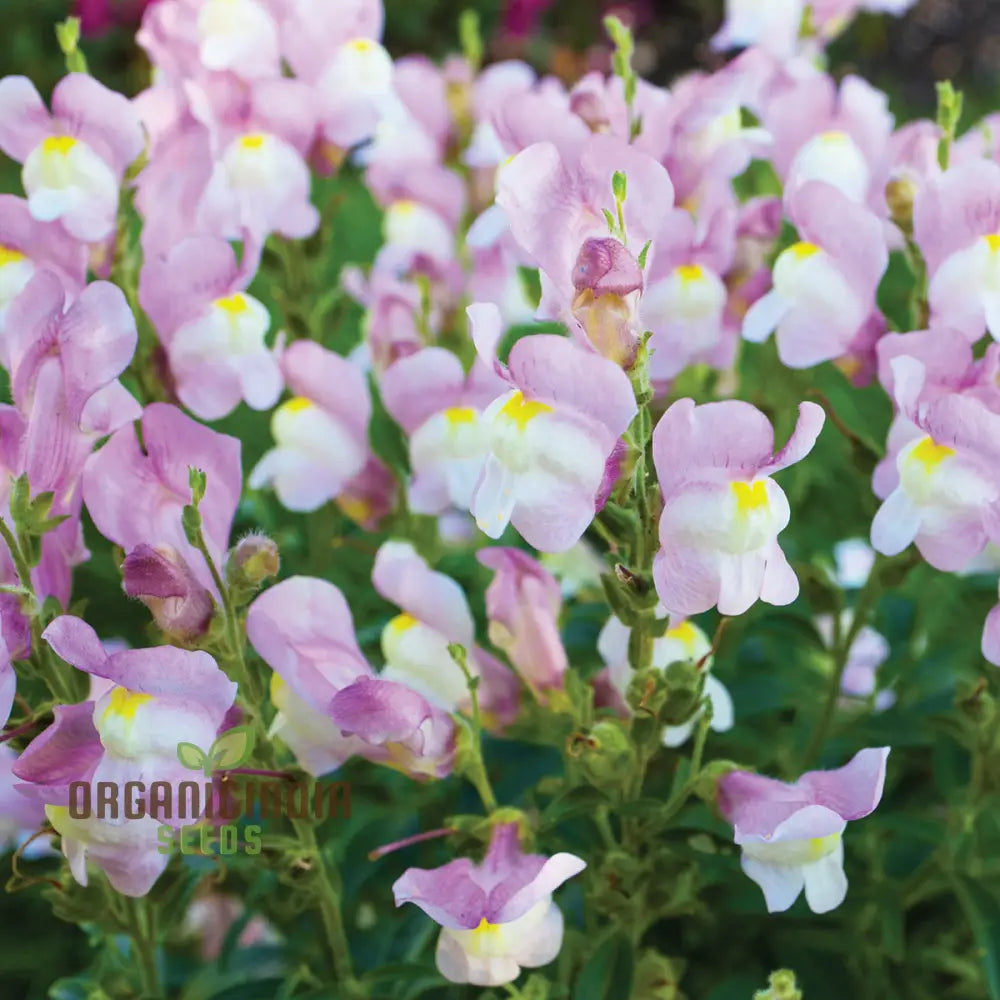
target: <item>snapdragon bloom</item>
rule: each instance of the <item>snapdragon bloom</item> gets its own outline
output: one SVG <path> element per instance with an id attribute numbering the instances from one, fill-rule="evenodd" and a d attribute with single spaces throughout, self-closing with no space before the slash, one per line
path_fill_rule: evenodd
<path id="1" fill-rule="evenodd" d="M 798 424 L 786 445 L 775 454 L 773 429 L 764 414 L 748 403 L 730 400 L 696 406 L 692 399 L 680 399 L 669 408 L 653 431 L 653 456 L 665 502 L 659 528 L 661 548 L 654 561 L 654 579 L 661 602 L 671 612 L 681 616 L 695 615 L 716 606 L 722 615 L 742 614 L 758 599 L 777 605 L 790 604 L 798 594 L 798 582 L 778 543 L 777 535 L 789 522 L 790 510 L 784 493 L 770 475 L 804 458 L 811 450 L 825 422 L 822 408 L 810 402 L 800 403 Z"/>
<path id="2" fill-rule="evenodd" d="M 295 395 L 280 405 L 272 414 L 271 429 L 276 446 L 265 454 L 249 475 L 248 484 L 253 490 L 272 484 L 282 505 L 290 510 L 309 511 L 346 492 L 349 485 L 364 469 L 369 456 L 368 435 L 371 402 L 367 384 L 360 368 L 348 360 L 310 341 L 296 341 L 282 353 L 281 366 L 286 383 Z"/>
<path id="3" fill-rule="evenodd" d="M 416 778 L 441 777 L 450 773 L 454 755 L 454 724 L 448 715 L 407 685 L 377 677 L 357 647 L 351 613 L 343 594 L 327 581 L 299 576 L 282 581 L 258 596 L 247 611 L 246 626 L 249 641 L 273 671 L 270 696 L 278 711 L 270 731 L 290 747 L 303 768 L 316 777 L 331 772 L 356 753 Z"/>
<path id="4" fill-rule="evenodd" d="M 111 781 L 122 787 L 129 781 L 160 781 L 179 782 L 190 778 L 190 773 L 177 759 L 178 742 L 189 742 L 204 748 L 212 744 L 236 698 L 237 684 L 227 678 L 210 654 L 163 645 L 145 649 L 126 649 L 109 655 L 92 628 L 78 617 L 62 614 L 47 626 L 42 637 L 62 659 L 83 671 L 112 682 L 93 706 L 93 722 L 102 750 L 92 780 Z"/>
<path id="5" fill-rule="evenodd" d="M 483 410 L 507 387 L 492 369 L 477 359 L 467 376 L 455 355 L 441 347 L 429 347 L 395 361 L 383 374 L 380 389 L 386 409 L 407 433 L 412 477 L 407 491 L 410 509 L 417 513 L 440 514 L 452 507 L 468 510 L 488 452 L 487 436 L 482 417 Z"/>
<path id="6" fill-rule="evenodd" d="M 28 800 L 44 809 L 44 814 L 61 839 L 61 849 L 76 882 L 86 887 L 89 881 L 88 860 L 104 872 L 114 890 L 130 897 L 141 897 L 148 893 L 169 862 L 169 855 L 160 852 L 158 834 L 162 822 L 148 814 L 140 818 L 115 821 L 94 816 L 75 818 L 69 815 L 69 786 L 76 782 L 91 783 L 103 750 L 94 721 L 94 701 L 86 701 L 78 704 L 54 706 L 52 724 L 35 738 L 12 767 L 13 775 L 21 781 L 17 788 Z"/>
<path id="7" fill-rule="evenodd" d="M 11 76 L 0 79 L 0 150 L 23 165 L 22 178 L 32 216 L 42 222 L 60 221 L 70 235 L 86 243 L 101 240 L 114 230 L 120 188 L 126 169 L 143 151 L 145 140 L 138 116 L 125 96 L 113 92 L 85 73 L 70 73 L 54 88 L 51 116 L 32 82 L 23 76 Z"/>
<path id="8" fill-rule="evenodd" d="M 569 853 L 559 853 L 551 857 L 521 853 L 517 823 L 495 825 L 488 853 L 479 865 L 463 857 L 433 870 L 410 868 L 394 883 L 393 890 L 397 907 L 411 901 L 442 927 L 436 951 L 437 968 L 449 981 L 484 986 L 502 985 L 517 979 L 522 967 L 533 968 L 549 964 L 558 954 L 563 940 L 563 915 L 551 897 L 554 890 L 586 867 L 584 860 Z"/>
<path id="9" fill-rule="evenodd" d="M 244 291 L 254 275 L 257 254 L 253 248 L 245 248 L 243 264 L 238 265 L 231 244 L 216 237 L 191 237 L 176 244 L 166 256 L 146 262 L 140 278 L 140 300 L 166 350 L 179 400 L 200 419 L 213 420 L 226 416 L 244 399 L 255 410 L 269 409 L 278 401 L 284 381 L 275 354 L 264 342 L 271 319 L 264 304 Z"/>
<path id="10" fill-rule="evenodd" d="M 756 301 L 743 320 L 743 337 L 752 342 L 762 342 L 774 328 L 780 358 L 788 367 L 803 368 L 846 354 L 856 339 L 865 334 L 864 325 L 875 309 L 875 297 L 880 280 L 889 263 L 882 222 L 865 208 L 856 204 L 832 186 L 819 181 L 807 183 L 792 196 L 790 214 L 803 238 L 781 253 L 774 265 L 772 290 Z"/>
<path id="11" fill-rule="evenodd" d="M 929 280 L 928 299 L 934 323 L 960 331 L 973 343 L 981 337 L 985 328 L 996 340 L 1000 340 L 1000 165 L 987 159 L 975 159 L 952 167 L 944 173 L 929 179 L 918 189 L 913 206 L 914 236 L 926 261 Z"/>
<path id="12" fill-rule="evenodd" d="M 495 575 L 485 594 L 490 641 L 505 652 L 519 674 L 536 692 L 563 688 L 568 659 L 559 630 L 559 618 L 562 608 L 562 596 L 559 584 L 553 575 L 536 560 L 525 552 L 513 548 L 491 547 L 479 550 L 477 557 L 480 563 L 494 570 Z"/>
<path id="13" fill-rule="evenodd" d="M 187 541 L 181 521 L 183 507 L 190 503 L 189 467 L 195 467 L 207 473 L 207 490 L 200 506 L 206 545 L 217 567 L 223 565 L 233 519 L 241 492 L 240 441 L 197 423 L 175 407 L 157 402 L 146 407 L 141 417 L 143 448 L 131 423 L 117 430 L 102 448 L 88 458 L 83 474 L 83 499 L 96 526 L 104 536 L 129 552 L 139 545 L 168 545 L 182 557 L 202 585 L 214 593 L 214 582 L 202 554 Z"/>
<path id="14" fill-rule="evenodd" d="M 77 294 L 85 284 L 86 262 L 86 247 L 71 236 L 57 223 L 39 221 L 32 216 L 28 202 L 12 195 L 0 195 L 0 336 L 3 335 L 6 314 L 10 305 L 40 269 L 50 270 L 58 275 L 68 294 Z"/>
<path id="15" fill-rule="evenodd" d="M 871 538 L 874 549 L 888 556 L 900 553 L 913 541 L 924 558 L 932 565 L 944 571 L 962 570 L 983 551 L 991 534 L 989 510 L 1000 496 L 1000 478 L 996 472 L 1000 456 L 1000 412 L 989 405 L 994 388 L 981 392 L 943 392 L 925 389 L 929 368 L 916 356 L 900 355 L 890 361 L 894 396 L 901 412 L 920 432 L 900 448 L 896 460 L 898 483 L 887 496 L 872 521 Z"/>
<path id="16" fill-rule="evenodd" d="M 847 893 L 847 880 L 843 870 L 843 833 L 848 822 L 871 814 L 881 800 L 889 747 L 860 750 L 847 765 L 835 770 L 808 772 L 791 784 L 744 771 L 734 771 L 721 778 L 718 788 L 720 812 L 734 827 L 734 841 L 742 847 L 741 864 L 744 872 L 762 888 L 769 913 L 788 910 L 804 888 L 808 905 L 814 913 L 825 913 L 839 906 Z"/>
<path id="17" fill-rule="evenodd" d="M 618 475 L 621 437 L 638 411 L 630 381 L 618 365 L 557 335 L 533 335 L 520 339 L 511 350 L 507 367 L 496 362 L 496 347 L 502 331 L 499 311 L 493 305 L 477 304 L 467 309 L 480 357 L 492 364 L 511 388 L 492 403 L 482 415 L 491 449 L 472 500 L 472 511 L 482 532 L 498 539 L 510 522 L 532 546 L 544 552 L 564 551 L 577 542 L 605 501 Z"/>
<path id="18" fill-rule="evenodd" d="M 386 661 L 381 676 L 408 686 L 445 711 L 471 710 L 471 700 L 466 678 L 449 651 L 449 644 L 457 643 L 465 647 L 470 674 L 479 678 L 478 701 L 487 719 L 498 725 L 509 722 L 517 712 L 518 699 L 516 678 L 506 667 L 475 644 L 475 624 L 464 592 L 456 581 L 442 573 L 433 570 L 408 542 L 390 540 L 382 545 L 376 555 L 372 578 L 376 592 L 403 610 L 387 624 L 382 634 L 382 650 Z"/>

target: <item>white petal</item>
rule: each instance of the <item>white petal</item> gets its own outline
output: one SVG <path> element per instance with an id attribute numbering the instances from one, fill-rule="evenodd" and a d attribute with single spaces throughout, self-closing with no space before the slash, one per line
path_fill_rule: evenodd
<path id="1" fill-rule="evenodd" d="M 847 880 L 843 868 L 843 843 L 839 838 L 836 848 L 824 857 L 817 861 L 805 866 L 802 870 L 805 882 L 805 892 L 808 905 L 814 913 L 826 913 L 840 905 L 846 896 Z"/>
<path id="2" fill-rule="evenodd" d="M 768 912 L 781 912 L 790 908 L 797 898 L 804 885 L 804 876 L 802 866 L 778 865 L 757 860 L 743 853 L 741 863 L 742 870 L 763 890 Z"/>

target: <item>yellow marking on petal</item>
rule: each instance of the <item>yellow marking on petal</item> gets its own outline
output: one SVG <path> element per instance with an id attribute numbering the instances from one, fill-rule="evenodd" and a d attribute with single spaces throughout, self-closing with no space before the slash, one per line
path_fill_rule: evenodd
<path id="1" fill-rule="evenodd" d="M 499 412 L 516 423 L 520 430 L 524 430 L 528 423 L 540 415 L 553 412 L 553 407 L 537 401 L 526 400 L 519 390 L 508 401 Z"/>
<path id="2" fill-rule="evenodd" d="M 832 852 L 840 840 L 842 835 L 839 833 L 834 833 L 823 837 L 810 838 L 808 844 L 808 855 L 810 861 L 814 861 L 824 857 Z"/>
<path id="3" fill-rule="evenodd" d="M 281 405 L 280 410 L 287 413 L 299 413 L 307 410 L 311 408 L 315 405 L 310 399 L 302 396 L 298 396 L 290 399 Z"/>
<path id="4" fill-rule="evenodd" d="M 0 267 L 10 264 L 17 263 L 27 259 L 25 254 L 13 248 L 0 244 Z"/>
<path id="5" fill-rule="evenodd" d="M 937 444 L 931 437 L 927 436 L 915 447 L 909 456 L 923 465 L 926 472 L 930 473 L 947 458 L 955 454 L 955 450 L 947 446 Z"/>
<path id="6" fill-rule="evenodd" d="M 271 676 L 269 687 L 271 699 L 275 706 L 280 708 L 280 702 L 284 700 L 284 694 L 287 688 L 287 684 L 279 674 L 273 672 Z"/>
<path id="7" fill-rule="evenodd" d="M 983 237 L 987 244 L 991 252 L 996 252 L 1000 251 L 1000 234 L 990 234 Z"/>
<path id="8" fill-rule="evenodd" d="M 353 50 L 359 53 L 364 53 L 370 51 L 375 47 L 373 40 L 366 38 L 357 38 L 345 44 Z"/>
<path id="9" fill-rule="evenodd" d="M 668 630 L 663 634 L 667 637 L 678 640 L 687 645 L 697 640 L 698 636 L 697 628 L 688 621 L 684 621 Z"/>
<path id="10" fill-rule="evenodd" d="M 699 265 L 680 265 L 677 269 L 678 274 L 683 282 L 688 283 L 698 281 L 702 279 L 704 275 L 704 269 Z"/>
<path id="11" fill-rule="evenodd" d="M 818 253 L 820 249 L 817 245 L 806 242 L 798 242 L 789 247 L 787 252 L 791 253 L 799 259 L 806 259 Z"/>
<path id="12" fill-rule="evenodd" d="M 62 834 L 67 825 L 69 818 L 69 810 L 67 806 L 59 806 L 46 804 L 44 807 L 45 814 L 49 822 L 56 832 Z"/>
<path id="13" fill-rule="evenodd" d="M 338 507 L 347 517 L 359 525 L 363 525 L 371 516 L 374 510 L 373 505 L 364 498 L 341 496 L 336 501 Z"/>
<path id="14" fill-rule="evenodd" d="M 468 407 L 450 407 L 443 411 L 447 421 L 450 425 L 471 424 L 475 422 L 477 414 L 475 409 Z"/>
<path id="15" fill-rule="evenodd" d="M 77 140 L 69 136 L 51 136 L 42 141 L 42 149 L 44 154 L 53 155 L 57 154 L 62 155 L 68 154 L 73 147 L 77 144 Z"/>
<path id="16" fill-rule="evenodd" d="M 258 133 L 244 135 L 240 138 L 239 143 L 242 148 L 248 150 L 257 150 L 262 148 L 266 140 L 266 136 Z"/>
<path id="17" fill-rule="evenodd" d="M 133 692 L 123 687 L 117 686 L 112 689 L 108 705 L 102 718 L 102 723 L 111 715 L 116 715 L 127 721 L 133 721 L 140 707 L 153 699 L 152 695 L 141 693 Z"/>
<path id="18" fill-rule="evenodd" d="M 245 312 L 249 309 L 245 296 L 241 294 L 237 293 L 230 296 L 217 299 L 215 303 L 217 307 L 231 316 L 235 316 Z"/>
<path id="19" fill-rule="evenodd" d="M 759 480 L 752 483 L 737 481 L 731 483 L 731 489 L 736 498 L 738 511 L 742 514 L 747 514 L 755 510 L 766 508 L 768 504 L 767 490 L 763 480 Z"/>
<path id="20" fill-rule="evenodd" d="M 394 632 L 401 633 L 411 629 L 419 624 L 418 619 L 407 613 L 402 613 L 391 620 L 386 627 Z"/>
<path id="21" fill-rule="evenodd" d="M 844 141 L 847 137 L 843 131 L 835 130 L 829 130 L 820 134 L 819 138 L 826 143 L 838 143 Z"/>

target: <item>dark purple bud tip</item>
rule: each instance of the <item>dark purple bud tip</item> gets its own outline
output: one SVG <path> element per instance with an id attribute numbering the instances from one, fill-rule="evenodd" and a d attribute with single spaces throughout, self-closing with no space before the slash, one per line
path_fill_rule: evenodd
<path id="1" fill-rule="evenodd" d="M 613 237 L 599 238 L 589 238 L 582 244 L 573 272 L 573 285 L 578 292 L 590 289 L 596 297 L 611 294 L 623 297 L 644 287 L 642 273 L 635 259 L 622 243 Z"/>

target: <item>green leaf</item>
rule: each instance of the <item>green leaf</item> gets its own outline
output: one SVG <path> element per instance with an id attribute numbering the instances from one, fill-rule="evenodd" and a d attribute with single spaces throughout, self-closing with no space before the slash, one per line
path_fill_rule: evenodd
<path id="1" fill-rule="evenodd" d="M 980 883 L 968 877 L 955 876 L 955 892 L 972 930 L 982 964 L 988 994 L 991 1000 L 1000 1000 L 1000 902 Z"/>
<path id="2" fill-rule="evenodd" d="M 177 756 L 180 763 L 186 768 L 200 772 L 203 768 L 207 759 L 204 751 L 194 744 L 187 742 L 180 742 L 177 747 Z"/>
<path id="3" fill-rule="evenodd" d="M 572 1000 L 629 1000 L 632 994 L 635 969 L 635 959 L 631 941 L 623 931 L 617 931 L 594 952 L 580 971 L 573 988 Z"/>
<path id="4" fill-rule="evenodd" d="M 645 268 L 647 256 L 652 242 L 651 240 L 647 240 L 647 241 L 640 251 L 638 258 L 638 264 L 641 270 Z"/>
<path id="5" fill-rule="evenodd" d="M 214 766 L 221 768 L 232 768 L 237 767 L 249 760 L 253 752 L 254 744 L 254 732 L 249 726 L 237 726 L 228 730 L 216 739 L 211 748 L 209 756 Z"/>
<path id="6" fill-rule="evenodd" d="M 610 234 L 614 235 L 616 232 L 617 223 L 612 214 L 607 208 L 602 209 L 603 214 L 608 226 Z"/>

